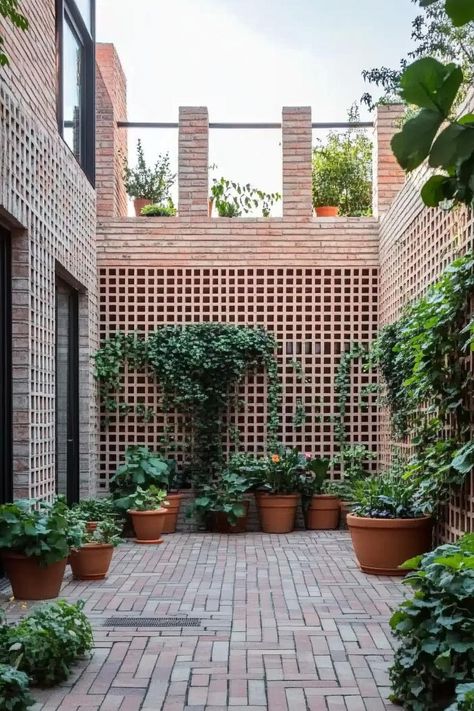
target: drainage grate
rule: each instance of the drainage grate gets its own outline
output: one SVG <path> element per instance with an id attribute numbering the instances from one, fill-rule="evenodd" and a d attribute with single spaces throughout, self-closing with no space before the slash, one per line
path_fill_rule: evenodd
<path id="1" fill-rule="evenodd" d="M 152 618 L 140 617 L 110 617 L 104 621 L 103 626 L 120 627 L 199 627 L 201 624 L 201 618 L 191 618 L 177 617 L 173 618 L 169 617 L 156 617 Z"/>

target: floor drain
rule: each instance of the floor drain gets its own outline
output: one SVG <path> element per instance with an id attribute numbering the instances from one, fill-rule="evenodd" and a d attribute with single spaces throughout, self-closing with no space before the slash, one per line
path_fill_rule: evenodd
<path id="1" fill-rule="evenodd" d="M 110 617 L 104 621 L 103 626 L 112 627 L 199 627 L 201 624 L 201 618 L 192 618 L 176 617 L 172 618 L 168 617 Z"/>

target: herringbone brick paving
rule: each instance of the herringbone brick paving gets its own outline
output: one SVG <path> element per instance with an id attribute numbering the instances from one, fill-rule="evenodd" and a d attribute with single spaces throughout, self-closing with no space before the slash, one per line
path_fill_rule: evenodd
<path id="1" fill-rule="evenodd" d="M 61 595 L 70 600 L 83 599 L 95 631 L 95 655 L 79 665 L 73 678 L 65 685 L 52 690 L 34 691 L 38 702 L 33 711 L 204 711 L 237 710 L 380 711 L 394 707 L 387 701 L 388 685 L 387 669 L 394 650 L 387 623 L 390 611 L 404 596 L 399 579 L 365 576 L 356 566 L 348 533 L 338 532 L 298 532 L 288 535 L 249 534 L 229 536 L 206 534 L 177 534 L 167 537 L 162 546 L 140 546 L 127 543 L 116 550 L 109 578 L 99 583 L 74 582 L 69 573 Z M 105 619 L 115 615 L 141 617 L 201 617 L 200 626 L 175 628 L 134 628 L 104 627 Z M 18 603 L 8 605 L 10 620 L 22 609 Z"/>

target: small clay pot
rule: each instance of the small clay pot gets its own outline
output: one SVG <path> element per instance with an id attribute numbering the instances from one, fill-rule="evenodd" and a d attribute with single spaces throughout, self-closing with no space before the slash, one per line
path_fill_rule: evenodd
<path id="1" fill-rule="evenodd" d="M 277 495 L 265 493 L 261 493 L 258 498 L 257 503 L 259 509 L 261 525 L 263 532 L 268 533 L 288 533 L 294 530 L 297 509 L 300 498 L 300 494 Z"/>
<path id="2" fill-rule="evenodd" d="M 86 531 L 90 533 L 92 533 L 96 530 L 98 523 L 97 521 L 91 521 L 86 523 Z"/>
<path id="3" fill-rule="evenodd" d="M 428 516 L 406 519 L 383 519 L 360 517 L 348 513 L 347 522 L 351 535 L 355 553 L 362 571 L 368 574 L 398 576 L 404 575 L 409 571 L 400 569 L 400 565 L 409 559 L 429 551 L 432 546 L 432 519 Z"/>
<path id="4" fill-rule="evenodd" d="M 177 522 L 183 496 L 182 494 L 168 494 L 166 499 L 169 505 L 166 508 L 166 514 L 164 526 L 162 532 L 165 534 L 176 533 Z"/>
<path id="5" fill-rule="evenodd" d="M 160 544 L 164 541 L 161 537 L 165 523 L 167 509 L 163 507 L 159 509 L 151 511 L 143 511 L 129 510 L 128 512 L 131 516 L 136 538 L 135 541 L 141 544 Z"/>
<path id="6" fill-rule="evenodd" d="M 152 205 L 152 200 L 144 198 L 135 198 L 133 202 L 134 203 L 135 215 L 137 216 L 141 216 L 141 212 L 142 208 L 148 205 Z"/>
<path id="7" fill-rule="evenodd" d="M 236 525 L 231 525 L 229 522 L 226 514 L 222 512 L 213 512 L 211 515 L 211 531 L 217 533 L 225 534 L 244 533 L 247 531 L 247 526 L 249 503 L 248 499 L 242 502 L 245 507 L 245 515 L 237 520 Z"/>
<path id="8" fill-rule="evenodd" d="M 111 544 L 89 543 L 79 549 L 71 551 L 69 559 L 74 579 L 83 580 L 97 580 L 104 579 L 108 572 L 112 558 L 113 552 L 113 547 Z"/>
<path id="9" fill-rule="evenodd" d="M 47 565 L 41 565 L 37 558 L 10 551 L 2 551 L 2 558 L 5 572 L 10 581 L 14 598 L 24 600 L 43 600 L 56 598 L 59 594 L 64 575 L 67 558 Z"/>
<path id="10" fill-rule="evenodd" d="M 335 206 L 319 206 L 315 208 L 316 216 L 319 217 L 337 217 L 339 213 L 339 208 Z"/>
<path id="11" fill-rule="evenodd" d="M 330 495 L 314 495 L 306 512 L 305 519 L 306 528 L 309 530 L 333 530 L 338 529 L 340 513 L 340 503 L 338 497 Z"/>

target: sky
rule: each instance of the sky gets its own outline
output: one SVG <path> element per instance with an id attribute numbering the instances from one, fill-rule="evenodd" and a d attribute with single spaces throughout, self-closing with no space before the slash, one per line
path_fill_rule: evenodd
<path id="1" fill-rule="evenodd" d="M 361 74 L 361 69 L 376 66 L 395 66 L 411 47 L 411 22 L 417 7 L 409 0 L 196 0 L 134 0 L 132 4 L 121 0 L 97 0 L 97 40 L 116 44 L 128 82 L 128 117 L 130 121 L 177 121 L 179 105 L 207 105 L 211 121 L 280 121 L 282 105 L 311 105 L 313 121 L 345 121 L 349 107 L 366 89 Z M 233 131 L 215 129 L 210 134 L 210 164 L 218 165 L 209 176 L 223 176 L 270 191 L 281 191 L 281 137 L 279 131 Z M 159 153 L 169 151 L 173 168 L 177 170 L 177 130 L 142 129 L 129 131 L 130 160 L 133 164 L 137 138 L 142 138 L 147 160 L 153 163 Z M 361 118 L 371 120 L 371 116 L 364 113 Z"/>

